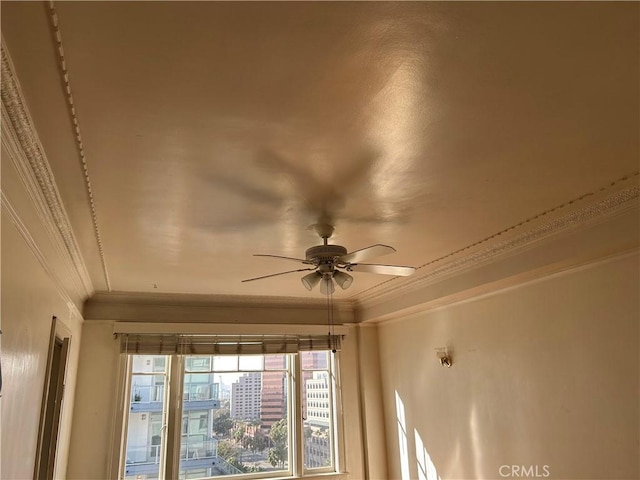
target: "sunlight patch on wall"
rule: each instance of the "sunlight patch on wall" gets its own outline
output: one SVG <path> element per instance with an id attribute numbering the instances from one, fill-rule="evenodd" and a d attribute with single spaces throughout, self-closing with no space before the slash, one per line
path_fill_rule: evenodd
<path id="1" fill-rule="evenodd" d="M 481 441 L 479 430 L 478 417 L 475 404 L 474 402 L 471 409 L 469 421 L 470 433 L 471 447 L 473 458 L 474 472 L 477 478 L 483 477 L 482 473 L 483 469 L 481 464 L 482 462 Z"/>
<path id="2" fill-rule="evenodd" d="M 399 450 L 402 480 L 410 480 L 407 434 L 406 433 L 406 424 L 404 404 L 397 391 L 395 391 L 395 395 L 397 418 Z"/>
<path id="3" fill-rule="evenodd" d="M 414 429 L 417 462 L 418 474 L 418 480 L 440 480 L 436 468 L 431 459 L 429 454 L 424 446 L 422 439 L 418 431 Z"/>

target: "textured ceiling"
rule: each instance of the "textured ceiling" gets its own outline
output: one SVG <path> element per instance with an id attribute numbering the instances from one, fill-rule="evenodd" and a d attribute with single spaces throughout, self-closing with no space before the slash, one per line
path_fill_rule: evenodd
<path id="1" fill-rule="evenodd" d="M 47 5 L 33 2 L 1 2 L 3 38 L 96 290 L 311 297 L 295 274 L 244 284 L 241 279 L 298 268 L 288 261 L 251 256 L 255 253 L 300 257 L 320 239 L 307 227 L 328 216 L 337 229 L 332 241 L 353 250 L 377 243 L 393 245 L 398 251 L 379 262 L 421 267 L 483 240 L 489 245 L 498 233 L 523 222 L 590 193 L 620 188 L 624 176 L 637 183 L 638 158 L 639 10 L 638 3 L 388 3 L 56 2 L 57 29 Z M 339 297 L 352 298 L 390 278 L 360 272 L 350 290 L 335 292 Z M 70 112 L 63 73 L 67 74 L 75 111 Z M 56 32 L 62 37 L 64 65 L 57 56 Z M 80 152 L 73 119 L 78 122 L 83 148 Z M 86 181 L 91 183 L 92 208 Z"/>

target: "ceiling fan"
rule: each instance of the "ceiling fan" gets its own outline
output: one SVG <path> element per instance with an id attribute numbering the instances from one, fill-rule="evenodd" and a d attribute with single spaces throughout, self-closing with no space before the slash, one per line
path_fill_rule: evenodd
<path id="1" fill-rule="evenodd" d="M 346 290 L 353 282 L 353 277 L 345 272 L 364 272 L 397 276 L 408 276 L 414 273 L 416 268 L 407 266 L 361 263 L 363 260 L 392 253 L 396 251 L 393 247 L 377 244 L 348 253 L 344 246 L 328 244 L 328 239 L 332 236 L 334 228 L 331 224 L 321 223 L 312 226 L 323 240 L 323 244 L 311 247 L 306 250 L 304 259 L 273 255 L 255 254 L 255 256 L 278 258 L 298 262 L 310 267 L 303 268 L 242 280 L 242 282 L 248 282 L 296 272 L 307 271 L 313 272 L 302 277 L 301 281 L 305 288 L 311 290 L 320 283 L 320 292 L 325 295 L 335 292 L 335 284 Z"/>

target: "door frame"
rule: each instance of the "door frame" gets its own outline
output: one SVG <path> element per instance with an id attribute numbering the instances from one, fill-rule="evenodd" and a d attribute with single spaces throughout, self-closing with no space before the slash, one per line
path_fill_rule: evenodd
<path id="1" fill-rule="evenodd" d="M 53 316 L 51 326 L 43 393 L 40 416 L 34 472 L 34 479 L 43 480 L 53 479 L 55 475 L 55 468 L 57 457 L 57 446 L 61 413 L 63 408 L 67 369 L 70 345 L 72 335 L 70 329 L 55 316 Z M 53 372 L 54 352 L 56 343 L 60 344 L 61 348 L 57 372 Z M 55 402 L 50 411 L 48 407 L 51 402 Z M 56 384 L 52 385 L 53 378 L 56 378 Z M 51 428 L 46 428 L 48 422 Z"/>

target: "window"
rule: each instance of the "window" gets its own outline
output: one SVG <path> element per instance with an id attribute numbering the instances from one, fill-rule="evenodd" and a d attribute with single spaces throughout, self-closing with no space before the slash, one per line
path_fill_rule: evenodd
<path id="1" fill-rule="evenodd" d="M 160 372 L 155 362 L 151 365 L 154 358 L 146 355 L 137 355 L 130 358 L 128 427 L 126 438 L 126 465 L 132 465 L 145 464 L 144 473 L 148 478 L 160 478 L 159 461 L 164 455 L 165 442 L 163 442 L 162 427 L 166 422 L 167 417 L 165 404 L 167 377 L 166 366 L 164 371 Z"/>
<path id="2" fill-rule="evenodd" d="M 338 425 L 336 362 L 338 355 L 328 350 L 303 351 L 296 353 L 198 354 L 197 349 L 195 354 L 143 355 L 126 352 L 128 379 L 123 435 L 122 455 L 119 478 L 141 480 L 218 478 L 230 475 L 254 477 L 256 472 L 263 472 L 259 478 L 308 475 L 338 471 L 337 439 Z M 321 400 L 311 402 L 311 391 Z"/>
<path id="3" fill-rule="evenodd" d="M 324 352 L 314 352 L 300 352 L 300 356 L 302 372 L 302 397 L 304 437 L 304 465 L 306 469 L 330 467 L 333 463 L 333 437 L 331 430 L 333 423 L 333 412 L 332 403 L 328 399 L 332 394 L 333 386 L 329 358 Z M 318 402 L 314 400 L 323 397 L 326 393 L 327 401 Z"/>

